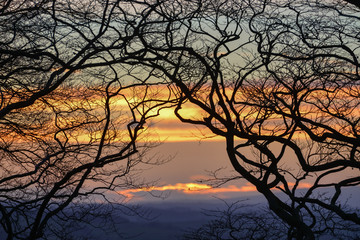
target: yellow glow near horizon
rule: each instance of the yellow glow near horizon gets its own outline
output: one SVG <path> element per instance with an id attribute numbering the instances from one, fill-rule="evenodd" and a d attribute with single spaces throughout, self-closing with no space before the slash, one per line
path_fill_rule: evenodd
<path id="1" fill-rule="evenodd" d="M 174 190 L 181 191 L 185 193 L 190 193 L 193 191 L 200 191 L 206 189 L 212 189 L 212 187 L 208 185 L 204 184 L 190 183 L 178 183 L 174 185 L 167 185 L 159 187 L 154 186 L 145 188 L 131 189 L 120 191 L 118 193 L 127 197 L 132 198 L 134 195 L 134 193 L 141 192 L 161 191 Z"/>
<path id="2" fill-rule="evenodd" d="M 120 191 L 118 193 L 128 198 L 133 198 L 135 193 L 143 192 L 160 191 L 178 191 L 187 194 L 200 194 L 204 195 L 211 194 L 224 193 L 247 192 L 257 192 L 257 188 L 249 183 L 244 186 L 238 187 L 234 185 L 230 185 L 225 187 L 214 188 L 206 184 L 190 183 L 179 183 L 172 185 L 167 185 L 159 187 L 154 186 L 145 188 L 132 189 L 128 189 Z M 296 188 L 310 188 L 312 185 L 308 183 L 300 183 Z M 295 184 L 291 182 L 288 182 L 289 187 L 293 187 Z M 273 190 L 278 190 L 277 188 L 273 188 Z M 281 185 L 280 188 L 284 188 Z"/>

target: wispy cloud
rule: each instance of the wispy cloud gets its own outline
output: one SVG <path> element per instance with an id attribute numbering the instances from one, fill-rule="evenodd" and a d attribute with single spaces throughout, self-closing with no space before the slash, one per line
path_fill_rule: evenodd
<path id="1" fill-rule="evenodd" d="M 214 188 L 210 186 L 205 184 L 191 183 L 177 183 L 177 184 L 161 186 L 159 187 L 155 186 L 144 188 L 132 189 L 128 189 L 117 192 L 129 198 L 133 198 L 135 193 L 143 192 L 160 191 L 176 191 L 181 192 L 187 194 L 211 194 L 224 193 L 247 192 L 257 192 L 256 187 L 250 184 L 247 184 L 243 186 L 237 187 L 239 186 L 232 185 L 224 187 Z M 298 188 L 309 188 L 311 185 L 307 183 L 303 183 L 298 186 Z M 293 186 L 293 183 L 289 183 L 289 186 Z"/>

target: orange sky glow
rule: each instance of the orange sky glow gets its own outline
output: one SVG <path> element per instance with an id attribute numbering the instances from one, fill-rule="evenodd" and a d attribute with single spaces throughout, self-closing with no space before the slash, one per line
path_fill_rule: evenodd
<path id="1" fill-rule="evenodd" d="M 224 138 L 213 134 L 205 127 L 197 125 L 183 123 L 175 116 L 173 108 L 165 108 L 160 110 L 160 115 L 150 119 L 147 123 L 147 128 L 143 135 L 144 138 L 140 137 L 139 141 L 183 142 L 191 142 L 203 140 L 210 141 L 223 141 Z M 147 88 L 136 86 L 137 87 L 124 89 L 119 96 L 113 98 L 111 101 L 112 110 L 121 114 L 125 123 L 131 116 L 128 109 L 129 105 L 139 103 L 143 100 L 149 101 L 158 99 L 163 100 L 174 98 L 174 92 L 173 94 L 167 86 L 156 86 Z M 186 102 L 180 111 L 181 115 L 186 118 L 197 119 L 201 120 L 208 116 L 200 108 Z M 100 96 L 94 97 L 87 103 L 90 108 L 94 108 L 102 115 L 104 101 Z M 77 133 L 77 141 L 86 142 L 99 136 L 103 132 L 93 132 L 90 138 L 89 132 Z M 283 124 L 275 122 L 281 117 L 274 115 L 267 123 L 266 127 L 271 130 L 269 134 L 273 134 L 272 129 L 278 128 Z M 79 105 L 82 106 L 81 100 L 77 103 L 76 97 L 72 99 L 63 101 L 72 101 L 67 104 L 55 104 L 60 109 L 67 110 L 66 106 L 70 107 Z M 122 134 L 117 134 L 123 139 L 119 139 L 126 141 L 128 136 L 126 124 L 123 124 L 122 129 L 119 128 L 115 130 Z M 314 118 L 320 117 L 317 114 L 312 112 L 304 106 L 302 110 L 307 117 Z M 246 117 L 249 121 L 253 117 L 255 117 L 255 113 L 245 113 Z M 147 103 L 144 105 L 140 105 L 144 108 L 143 111 L 149 108 L 153 104 Z M 150 113 L 150 115 L 156 115 L 159 108 L 155 107 Z M 295 138 L 305 138 L 303 134 L 299 133 L 294 135 Z M 272 126 L 271 120 L 274 120 L 274 126 Z M 354 114 L 358 114 L 360 110 L 357 110 Z M 351 128 L 348 133 L 351 135 Z M 138 111 L 142 111 L 141 106 Z M 69 122 L 64 120 L 65 123 Z M 342 126 L 337 127 L 341 128 Z"/>
<path id="2" fill-rule="evenodd" d="M 234 185 L 230 185 L 225 187 L 214 188 L 210 186 L 205 184 L 191 183 L 177 183 L 177 184 L 161 186 L 159 187 L 155 186 L 144 188 L 133 189 L 129 189 L 118 191 L 118 193 L 128 198 L 133 198 L 135 195 L 135 193 L 143 192 L 160 191 L 178 191 L 187 194 L 204 194 L 202 195 L 209 194 L 225 193 L 246 192 L 255 192 L 257 191 L 256 187 L 248 183 L 244 186 L 238 187 Z M 301 183 L 297 188 L 310 188 L 312 184 L 306 183 Z M 289 186 L 294 186 L 294 183 L 289 183 L 288 182 Z M 275 187 L 274 190 L 278 190 Z"/>

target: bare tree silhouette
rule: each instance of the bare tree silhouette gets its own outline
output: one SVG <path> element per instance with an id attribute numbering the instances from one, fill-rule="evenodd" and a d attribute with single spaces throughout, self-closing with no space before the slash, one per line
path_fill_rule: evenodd
<path id="1" fill-rule="evenodd" d="M 224 209 L 220 209 L 204 210 L 204 214 L 209 217 L 209 221 L 198 229 L 194 229 L 189 231 L 184 234 L 183 239 L 191 240 L 230 239 L 247 239 L 251 240 L 260 239 L 282 239 L 286 238 L 287 229 L 285 224 L 279 219 L 274 216 L 269 209 L 263 208 L 258 208 L 254 211 L 255 206 L 240 202 L 228 203 L 224 201 Z"/>
<path id="2" fill-rule="evenodd" d="M 239 176 L 249 181 L 266 197 L 270 209 L 289 226 L 288 238 L 313 239 L 318 235 L 332 230 L 320 220 L 314 210 L 319 208 L 333 213 L 344 221 L 360 224 L 358 212 L 345 207 L 341 199 L 344 188 L 359 186 L 359 79 L 359 9 L 353 5 L 337 1 L 243 1 L 221 0 L 187 1 L 171 0 L 154 7 L 152 18 L 139 30 L 141 41 L 146 53 L 133 62 L 157 69 L 156 75 L 175 85 L 180 100 L 174 112 L 181 121 L 208 128 L 213 134 L 224 137 L 229 160 Z M 202 111 L 202 115 L 190 116 L 183 111 L 185 103 Z M 285 194 L 286 198 L 281 198 L 276 194 L 279 190 Z M 324 197 L 319 197 L 324 191 L 328 194 Z"/>
<path id="3" fill-rule="evenodd" d="M 124 186 L 128 187 L 137 184 L 132 168 L 143 161 L 144 152 L 151 146 L 143 138 L 147 120 L 159 114 L 160 109 L 176 103 L 175 113 L 181 121 L 207 128 L 214 134 L 224 138 L 229 159 L 237 173 L 233 178 L 246 178 L 267 199 L 270 209 L 288 225 L 288 238 L 313 239 L 318 235 L 334 230 L 337 224 L 327 224 L 333 220 L 317 213 L 325 211 L 347 223 L 360 224 L 358 212 L 346 207 L 342 201 L 343 189 L 359 186 L 359 45 L 360 19 L 357 1 L 288 0 L 284 1 L 188 0 L 149 1 L 107 0 L 72 1 L 68 0 L 47 1 L 6 0 L 0 3 L 0 29 L 3 37 L 0 41 L 0 141 L 1 162 L 0 167 L 0 222 L 7 239 L 46 239 L 51 232 L 56 235 L 61 232 L 52 223 L 61 223 L 68 219 L 66 210 L 85 199 L 89 201 L 109 201 L 104 193 Z M 203 112 L 201 116 L 184 115 L 183 107 L 190 104 Z M 278 195 L 279 190 L 285 195 L 281 199 Z M 225 177 L 217 183 L 230 181 Z"/>
<path id="4" fill-rule="evenodd" d="M 147 17 L 151 9 L 137 8 L 134 1 L 101 1 L 95 0 L 85 1 L 9 0 L 0 2 L 0 67 L 0 209 L 1 239 L 46 239 L 52 237 L 61 238 L 65 236 L 63 227 L 68 220 L 90 221 L 92 217 L 107 216 L 97 207 L 101 203 L 121 204 L 121 198 L 113 199 L 109 197 L 108 192 L 143 184 L 141 177 L 134 167 L 141 163 L 159 164 L 158 160 L 148 160 L 143 154 L 155 144 L 146 140 L 146 121 L 158 114 L 160 109 L 171 104 L 170 93 L 166 87 L 158 87 L 159 80 L 145 74 L 137 67 L 125 63 L 134 54 L 138 56 L 138 46 L 137 27 L 142 24 L 142 19 Z M 137 11 L 143 11 L 139 16 Z"/>
<path id="5" fill-rule="evenodd" d="M 182 239 L 191 240 L 234 239 L 232 240 L 241 239 L 257 240 L 264 239 L 286 239 L 289 230 L 288 226 L 269 209 L 262 206 L 254 205 L 241 201 L 230 203 L 224 201 L 224 208 L 204 210 L 204 215 L 208 216 L 209 221 L 198 228 L 189 230 L 183 235 Z M 346 240 L 359 238 L 359 225 L 355 224 L 350 224 L 344 225 L 342 219 L 335 215 L 329 211 L 323 211 L 317 208 L 315 211 L 319 210 L 322 212 L 315 212 L 317 213 L 322 224 L 327 225 L 330 231 L 324 233 L 320 236 L 323 238 L 333 238 Z M 330 219 L 332 223 L 329 225 Z M 336 227 L 332 226 L 330 225 L 336 225 Z"/>

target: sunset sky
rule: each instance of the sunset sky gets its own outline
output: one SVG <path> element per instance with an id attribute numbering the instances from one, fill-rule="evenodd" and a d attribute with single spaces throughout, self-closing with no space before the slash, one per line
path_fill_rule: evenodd
<path id="1" fill-rule="evenodd" d="M 149 138 L 157 139 L 161 141 L 161 145 L 151 150 L 148 156 L 155 156 L 165 159 L 170 157 L 170 161 L 158 166 L 144 167 L 142 175 L 146 180 L 153 181 L 157 184 L 147 189 L 126 189 L 119 192 L 133 201 L 147 199 L 149 199 L 147 192 L 156 193 L 152 195 L 161 195 L 162 192 L 179 197 L 194 198 L 196 195 L 202 198 L 215 197 L 227 197 L 232 196 L 246 192 L 255 193 L 256 189 L 244 180 L 238 180 L 222 187 L 214 189 L 204 183 L 199 183 L 198 180 L 209 178 L 209 172 L 222 168 L 222 172 L 229 175 L 234 173 L 226 155 L 224 140 L 218 136 L 214 137 L 209 131 L 204 128 L 200 128 L 190 124 L 182 123 L 175 116 L 172 109 L 163 109 L 158 117 L 153 120 L 147 133 Z M 188 108 L 186 112 L 190 115 L 195 115 L 199 114 L 195 109 Z M 211 138 L 204 138 L 205 136 Z"/>
<path id="2" fill-rule="evenodd" d="M 241 179 L 236 180 L 219 187 L 213 188 L 206 184 L 206 182 L 201 183 L 199 180 L 210 178 L 209 172 L 220 169 L 223 176 L 237 175 L 234 171 L 228 159 L 224 140 L 218 136 L 213 137 L 209 131 L 203 128 L 198 128 L 193 125 L 180 122 L 174 114 L 172 109 L 165 109 L 161 111 L 160 116 L 153 121 L 149 130 L 149 138 L 160 139 L 163 143 L 159 146 L 151 150 L 148 156 L 155 156 L 165 159 L 170 157 L 171 161 L 158 166 L 145 167 L 142 176 L 147 180 L 156 182 L 155 185 L 148 188 L 130 189 L 125 189 L 119 192 L 131 201 L 156 200 L 153 196 L 166 196 L 170 199 L 178 198 L 185 199 L 199 198 L 203 199 L 216 197 L 221 199 L 234 198 L 241 198 L 251 195 L 258 195 L 262 198 L 257 192 L 255 187 L 250 184 L 245 180 Z M 200 114 L 194 109 L 187 109 L 189 115 L 194 114 Z M 310 184 L 302 183 L 298 188 L 308 188 Z M 204 138 L 209 135 L 211 138 Z"/>
<path id="3" fill-rule="evenodd" d="M 220 136 L 213 137 L 209 131 L 204 128 L 200 128 L 191 124 L 181 123 L 174 114 L 172 109 L 165 109 L 160 112 L 160 116 L 153 119 L 148 130 L 148 138 L 157 139 L 163 142 L 160 146 L 154 148 L 148 154 L 149 157 L 153 156 L 165 159 L 170 157 L 170 161 L 158 166 L 143 166 L 142 177 L 149 181 L 155 181 L 154 185 L 148 188 L 132 189 L 125 189 L 119 192 L 131 201 L 156 200 L 153 196 L 169 196 L 169 198 L 187 198 L 185 199 L 200 198 L 202 199 L 215 197 L 224 199 L 231 198 L 236 198 L 241 199 L 249 195 L 256 195 L 263 198 L 256 190 L 256 188 L 243 179 L 238 179 L 216 188 L 212 188 L 204 182 L 198 180 L 209 179 L 209 172 L 221 169 L 221 176 L 240 176 L 233 169 L 227 156 L 225 142 Z M 286 160 L 286 165 L 292 168 L 299 169 L 295 159 L 290 153 L 285 154 Z M 197 109 L 187 108 L 186 114 L 197 116 L 201 116 Z M 310 183 L 302 181 L 298 187 L 300 189 L 304 189 L 311 187 Z M 331 181 L 338 181 L 335 176 Z M 289 185 L 293 185 L 292 181 L 288 181 Z"/>
<path id="4" fill-rule="evenodd" d="M 160 115 L 146 121 L 146 130 L 143 135 L 139 140 L 140 145 L 143 140 L 147 140 L 163 143 L 154 148 L 147 154 L 147 158 L 171 159 L 170 161 L 160 165 L 141 165 L 141 177 L 146 182 L 154 183 L 148 188 L 132 189 L 124 189 L 118 192 L 130 201 L 135 201 L 149 199 L 153 195 L 169 194 L 191 198 L 199 197 L 204 198 L 210 197 L 229 198 L 241 198 L 246 195 L 251 194 L 260 195 L 253 186 L 249 184 L 246 180 L 240 179 L 230 182 L 215 189 L 210 187 L 206 181 L 198 181 L 208 179 L 211 172 L 220 169 L 220 176 L 240 176 L 233 169 L 227 156 L 225 142 L 222 137 L 213 135 L 209 130 L 204 127 L 195 126 L 194 124 L 183 123 L 174 115 L 174 107 L 160 110 Z M 180 111 L 183 116 L 193 119 L 201 119 L 206 116 L 200 109 L 190 104 L 186 103 Z M 113 99 L 112 102 L 115 111 L 125 110 L 124 118 L 130 116 L 130 113 L 126 112 L 128 108 L 128 103 L 122 95 Z M 296 170 L 298 166 L 293 154 L 286 152 L 282 163 L 282 167 L 286 166 Z M 139 90 L 126 89 L 128 100 L 136 102 L 149 95 L 142 96 L 143 93 Z M 152 93 L 166 98 L 166 89 L 156 88 Z M 299 186 L 299 188 L 307 188 L 311 185 L 305 180 Z M 102 101 L 95 97 L 94 104 L 101 105 Z M 292 137 L 301 139 L 304 135 L 296 134 Z M 240 150 L 246 154 L 251 154 L 249 150 Z M 89 135 L 83 134 L 83 139 L 87 140 Z M 289 185 L 291 185 L 293 180 L 289 180 Z M 274 117 L 271 121 L 278 121 Z M 156 115 L 156 108 L 153 114 Z M 333 181 L 338 180 L 334 178 Z"/>

